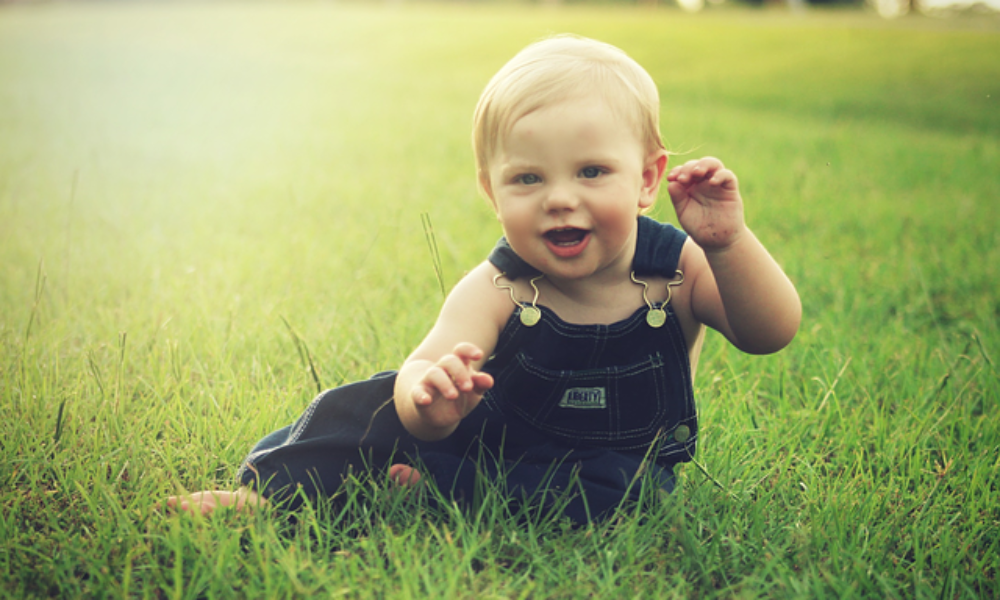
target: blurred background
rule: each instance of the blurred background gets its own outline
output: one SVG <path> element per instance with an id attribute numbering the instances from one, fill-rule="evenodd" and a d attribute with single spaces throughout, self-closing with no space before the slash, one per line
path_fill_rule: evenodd
<path id="1" fill-rule="evenodd" d="M 593 5 L 674 5 L 688 12 L 699 12 L 713 7 L 734 6 L 765 8 L 786 8 L 792 11 L 806 11 L 813 7 L 829 9 L 865 9 L 873 11 L 883 18 L 894 19 L 910 14 L 917 14 L 939 18 L 947 18 L 959 16 L 994 15 L 1000 13 L 1000 0 L 464 0 L 454 4 L 490 4 Z M 421 0 L 351 0 L 347 2 L 339 1 L 343 4 L 391 4 L 420 3 Z M 52 0 L 0 0 L 0 4 L 48 4 Z M 148 3 L 150 0 L 140 0 L 135 3 Z M 127 0 L 120 0 L 122 4 L 132 3 Z M 339 0 L 324 0 L 328 2 L 336 2 Z"/>

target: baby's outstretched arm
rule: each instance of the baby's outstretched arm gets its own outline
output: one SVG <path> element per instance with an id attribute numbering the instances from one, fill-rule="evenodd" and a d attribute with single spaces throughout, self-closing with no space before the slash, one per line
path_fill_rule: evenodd
<path id="1" fill-rule="evenodd" d="M 500 331 L 512 310 L 512 304 L 492 283 L 498 271 L 486 262 L 474 269 L 459 282 L 449 295 L 434 326 L 414 352 L 406 359 L 397 376 L 394 393 L 395 405 L 400 419 L 409 432 L 421 439 L 431 441 L 445 438 L 453 432 L 461 420 L 473 410 L 493 384 L 492 376 L 479 370 L 493 350 Z"/>
<path id="2" fill-rule="evenodd" d="M 708 157 L 691 161 L 673 169 L 667 174 L 668 189 L 680 223 L 698 247 L 686 250 L 685 275 L 693 280 L 692 311 L 697 319 L 723 333 L 734 345 L 747 352 L 761 354 L 777 351 L 789 343 L 797 331 L 801 318 L 801 303 L 792 283 L 745 223 L 743 205 L 736 176 L 716 158 Z"/>
<path id="3" fill-rule="evenodd" d="M 484 393 L 493 386 L 493 378 L 489 374 L 478 371 L 473 364 L 483 359 L 483 352 L 472 343 L 458 343 L 451 353 L 445 355 L 435 362 L 419 359 L 406 361 L 397 378 L 396 405 L 401 419 L 408 430 L 420 439 L 429 440 L 443 439 L 452 433 L 462 419 L 478 405 Z"/>

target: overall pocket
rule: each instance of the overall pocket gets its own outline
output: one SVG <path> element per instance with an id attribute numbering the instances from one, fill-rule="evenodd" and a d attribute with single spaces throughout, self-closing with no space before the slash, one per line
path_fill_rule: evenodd
<path id="1" fill-rule="evenodd" d="M 683 418 L 685 399 L 684 393 L 671 399 L 671 387 L 661 354 L 655 353 L 636 363 L 626 365 L 580 370 L 554 370 L 546 368 L 522 353 L 518 353 L 510 363 L 499 375 L 498 384 L 491 393 L 501 410 L 520 418 L 549 435 L 575 445 L 584 444 L 623 450 L 640 448 L 652 442 L 660 430 L 670 426 L 669 420 Z"/>

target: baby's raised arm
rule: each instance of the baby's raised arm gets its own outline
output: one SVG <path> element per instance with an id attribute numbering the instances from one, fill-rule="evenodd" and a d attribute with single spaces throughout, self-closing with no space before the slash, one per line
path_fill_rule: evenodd
<path id="1" fill-rule="evenodd" d="M 763 354 L 777 351 L 789 343 L 796 333 L 801 319 L 801 304 L 794 286 L 766 249 L 746 225 L 736 176 L 717 159 L 708 157 L 676 167 L 667 174 L 668 189 L 681 225 L 696 245 L 688 244 L 683 256 L 685 276 L 692 281 L 692 312 L 699 321 L 723 333 L 735 346 L 748 353 Z"/>
<path id="2" fill-rule="evenodd" d="M 394 400 L 397 412 L 408 431 L 418 438 L 430 441 L 442 439 L 451 434 L 462 419 L 470 413 L 493 384 L 492 376 L 478 370 L 493 351 L 501 329 L 513 308 L 491 283 L 496 271 L 489 263 L 483 263 L 463 278 L 449 295 L 433 328 L 400 368 L 395 385 Z"/>

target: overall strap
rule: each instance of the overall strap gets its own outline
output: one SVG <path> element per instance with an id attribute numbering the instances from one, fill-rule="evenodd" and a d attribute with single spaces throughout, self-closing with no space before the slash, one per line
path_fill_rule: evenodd
<path id="1" fill-rule="evenodd" d="M 488 257 L 489 262 L 502 272 L 508 279 L 513 280 L 523 277 L 533 277 L 541 273 L 525 261 L 517 254 L 509 244 L 505 237 L 501 237 Z"/>
<path id="2" fill-rule="evenodd" d="M 638 220 L 638 226 L 636 250 L 633 262 L 633 270 L 637 276 L 657 275 L 669 278 L 674 278 L 679 262 L 682 249 L 688 234 L 668 223 L 660 223 L 648 217 L 640 216 Z"/>

